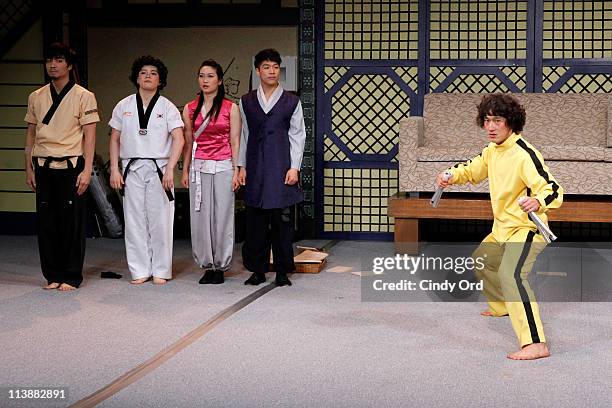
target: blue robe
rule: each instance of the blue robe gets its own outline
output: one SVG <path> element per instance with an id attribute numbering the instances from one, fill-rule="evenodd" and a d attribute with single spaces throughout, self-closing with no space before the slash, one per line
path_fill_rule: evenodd
<path id="1" fill-rule="evenodd" d="M 303 201 L 303 192 L 298 184 L 290 186 L 284 184 L 286 174 L 291 166 L 289 131 L 291 118 L 300 99 L 290 92 L 284 91 L 275 106 L 266 114 L 260 106 L 257 96 L 258 91 L 254 90 L 242 97 L 242 107 L 247 120 L 249 135 L 247 144 L 246 165 L 247 178 L 245 200 L 247 206 L 265 209 L 285 208 Z"/>

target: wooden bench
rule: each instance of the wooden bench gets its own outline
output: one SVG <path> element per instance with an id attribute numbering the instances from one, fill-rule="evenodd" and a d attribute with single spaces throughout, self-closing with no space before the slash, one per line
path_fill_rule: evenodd
<path id="1" fill-rule="evenodd" d="M 417 196 L 412 197 L 406 193 L 397 193 L 389 198 L 388 205 L 388 215 L 395 218 L 394 242 L 396 243 L 396 249 L 401 248 L 403 252 L 414 254 L 418 252 L 419 234 L 419 219 L 472 219 L 479 220 L 494 219 L 488 194 L 448 193 L 443 195 L 437 208 L 430 206 L 431 193 L 421 193 Z M 562 205 L 559 209 L 547 211 L 549 221 L 586 222 L 612 222 L 612 196 L 566 196 Z"/>

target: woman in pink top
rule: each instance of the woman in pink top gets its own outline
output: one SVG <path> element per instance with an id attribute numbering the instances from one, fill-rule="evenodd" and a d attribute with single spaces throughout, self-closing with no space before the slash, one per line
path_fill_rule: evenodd
<path id="1" fill-rule="evenodd" d="M 241 125 L 240 113 L 237 105 L 224 97 L 223 76 L 222 67 L 213 60 L 206 60 L 201 64 L 198 74 L 198 82 L 201 90 L 196 99 L 186 104 L 183 113 L 185 125 L 185 146 L 183 152 L 183 166 L 182 185 L 190 190 L 190 218 L 193 255 L 196 263 L 206 271 L 199 282 L 203 284 L 219 284 L 224 282 L 224 272 L 230 269 L 234 243 L 234 192 L 238 187 L 238 173 L 236 162 L 239 148 Z"/>

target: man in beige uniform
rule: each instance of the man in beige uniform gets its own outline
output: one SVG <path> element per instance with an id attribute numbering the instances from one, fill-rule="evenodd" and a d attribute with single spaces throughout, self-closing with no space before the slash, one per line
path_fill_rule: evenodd
<path id="1" fill-rule="evenodd" d="M 85 245 L 86 190 L 90 181 L 95 144 L 95 127 L 99 118 L 94 94 L 76 84 L 75 53 L 65 44 L 54 43 L 45 51 L 46 71 L 52 82 L 30 94 L 25 120 L 28 124 L 25 151 L 26 182 L 36 195 L 39 252 L 42 272 L 47 282 L 45 289 L 74 290 L 81 284 Z"/>

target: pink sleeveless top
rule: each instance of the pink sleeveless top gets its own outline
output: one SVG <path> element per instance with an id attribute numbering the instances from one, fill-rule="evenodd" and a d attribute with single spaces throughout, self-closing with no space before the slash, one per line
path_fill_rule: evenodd
<path id="1" fill-rule="evenodd" d="M 233 104 L 230 100 L 224 99 L 218 116 L 216 120 L 212 116 L 207 126 L 197 140 L 197 149 L 195 155 L 195 159 L 223 161 L 232 158 L 232 154 L 230 140 L 230 115 Z M 198 100 L 196 99 L 187 104 L 189 116 L 192 122 Z M 201 112 L 196 119 L 195 124 L 192 130 L 194 134 L 202 123 L 203 119 Z"/>

